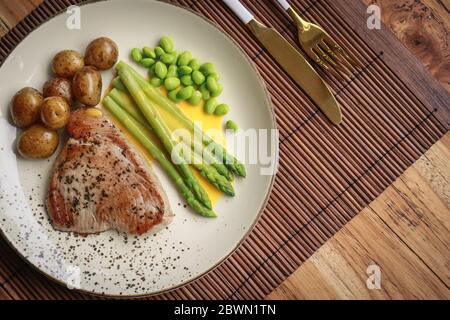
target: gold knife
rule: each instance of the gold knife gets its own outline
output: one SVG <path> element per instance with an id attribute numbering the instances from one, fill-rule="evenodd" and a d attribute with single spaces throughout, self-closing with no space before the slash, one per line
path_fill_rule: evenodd
<path id="1" fill-rule="evenodd" d="M 340 107 L 334 96 L 329 88 L 315 70 L 308 62 L 302 54 L 298 51 L 274 29 L 268 27 L 257 21 L 251 13 L 241 4 L 239 0 L 222 0 L 247 26 L 248 26 L 255 36 L 281 66 L 315 103 L 329 119 L 333 123 L 337 125 L 342 122 L 342 115 Z"/>

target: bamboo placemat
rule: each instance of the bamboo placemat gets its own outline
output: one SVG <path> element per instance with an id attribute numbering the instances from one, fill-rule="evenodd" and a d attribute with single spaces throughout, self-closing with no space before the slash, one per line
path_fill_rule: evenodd
<path id="1" fill-rule="evenodd" d="M 343 108 L 345 122 L 339 127 L 332 126 L 302 91 L 255 40 L 248 31 L 219 0 L 175 0 L 171 2 L 190 8 L 214 22 L 235 40 L 254 62 L 266 83 L 274 104 L 280 133 L 280 165 L 274 189 L 260 222 L 239 249 L 219 267 L 199 280 L 181 289 L 156 297 L 160 299 L 262 299 L 283 281 L 346 223 L 375 198 L 450 128 L 450 97 L 387 30 L 369 30 L 366 26 L 366 9 L 359 0 L 309 1 L 291 1 L 295 8 L 309 20 L 319 23 L 349 49 L 365 67 L 362 71 L 353 75 L 349 81 L 342 83 L 333 78 L 327 79 Z M 8 246 L 4 240 L 0 240 L 0 292 L 14 298 L 85 298 L 90 297 L 62 287 L 43 277 L 24 263 Z M 24 37 L 42 23 L 72 4 L 83 2 L 78 0 L 47 0 L 0 41 L 0 64 Z M 288 17 L 272 0 L 257 1 L 241 0 L 259 20 L 276 28 L 295 45 L 295 30 Z"/>

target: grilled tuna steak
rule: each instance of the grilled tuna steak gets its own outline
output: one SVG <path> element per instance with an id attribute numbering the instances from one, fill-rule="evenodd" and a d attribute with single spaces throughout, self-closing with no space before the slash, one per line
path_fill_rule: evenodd
<path id="1" fill-rule="evenodd" d="M 99 233 L 111 229 L 132 234 L 141 234 L 145 233 L 157 225 L 166 225 L 173 215 L 165 193 L 153 172 L 127 143 L 116 127 L 97 110 L 89 109 L 80 109 L 72 113 L 67 128 L 70 137 L 57 159 L 51 179 L 46 203 L 49 215 L 55 229 L 63 231 L 70 231 L 81 234 Z"/>

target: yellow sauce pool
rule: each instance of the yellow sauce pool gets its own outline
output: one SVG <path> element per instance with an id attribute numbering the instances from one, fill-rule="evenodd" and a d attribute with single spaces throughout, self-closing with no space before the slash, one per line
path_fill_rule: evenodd
<path id="1" fill-rule="evenodd" d="M 179 105 L 181 110 L 193 121 L 201 124 L 203 131 L 208 132 L 208 135 L 218 143 L 224 145 L 225 141 L 223 132 L 222 117 L 206 114 L 203 110 L 203 102 L 197 106 L 193 106 L 186 102 L 181 102 Z M 113 122 L 124 134 L 126 138 L 143 156 L 146 161 L 150 164 L 155 160 L 143 146 L 125 129 L 123 125 L 112 116 L 109 116 Z M 213 205 L 215 205 L 223 195 L 222 193 L 213 186 L 199 174 L 197 170 L 192 170 L 204 189 L 208 194 Z M 161 108 L 160 108 L 158 110 L 165 121 L 172 131 L 183 126 L 172 116 Z M 149 134 L 154 137 L 153 141 L 159 141 L 150 131 Z M 165 89 L 161 88 L 162 93 L 166 95 Z M 101 109 L 108 113 L 103 107 Z M 110 90 L 106 91 L 108 95 Z M 163 149 L 160 143 L 161 149 Z"/>

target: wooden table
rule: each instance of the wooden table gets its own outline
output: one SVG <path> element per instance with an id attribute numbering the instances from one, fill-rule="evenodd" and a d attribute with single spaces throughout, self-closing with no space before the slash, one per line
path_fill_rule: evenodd
<path id="1" fill-rule="evenodd" d="M 450 269 L 450 170 L 448 164 L 450 157 L 450 132 L 439 141 L 375 200 L 323 246 L 276 290 L 269 295 L 268 299 L 414 299 L 450 299 Z M 449 5 L 439 0 L 363 0 L 366 4 L 377 3 L 381 8 L 383 21 L 442 84 L 450 91 L 450 24 Z M 0 0 L 0 36 L 4 34 L 43 0 Z M 381 269 L 380 288 L 367 289 L 368 266 Z"/>

